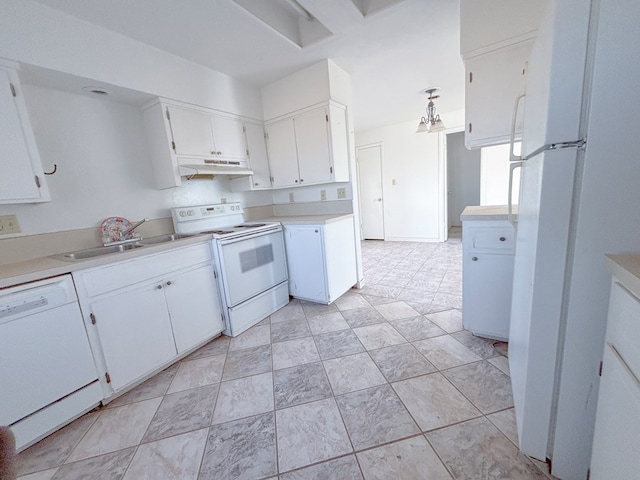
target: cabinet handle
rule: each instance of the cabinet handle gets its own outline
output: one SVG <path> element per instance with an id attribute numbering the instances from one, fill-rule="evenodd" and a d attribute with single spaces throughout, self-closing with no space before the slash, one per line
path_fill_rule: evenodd
<path id="1" fill-rule="evenodd" d="M 472 257 L 472 261 L 477 261 L 478 259 L 478 257 L 474 257 L 476 256 Z"/>
<path id="2" fill-rule="evenodd" d="M 211 156 L 212 155 L 216 155 L 216 152 L 214 151 L 210 151 Z"/>
<path id="3" fill-rule="evenodd" d="M 168 286 L 172 285 L 172 281 L 167 281 L 166 284 Z"/>
<path id="4" fill-rule="evenodd" d="M 260 183 L 256 182 L 255 181 L 254 186 L 258 186 L 259 184 Z"/>
<path id="5" fill-rule="evenodd" d="M 163 288 L 164 287 L 160 284 L 155 287 L 158 289 L 158 290 Z"/>
<path id="6" fill-rule="evenodd" d="M 502 242 L 506 241 L 506 238 L 505 237 L 501 237 L 498 239 Z"/>
<path id="7" fill-rule="evenodd" d="M 295 183 L 298 183 L 298 180 L 295 180 Z"/>
<path id="8" fill-rule="evenodd" d="M 304 180 L 302 179 L 300 179 L 301 184 Z"/>

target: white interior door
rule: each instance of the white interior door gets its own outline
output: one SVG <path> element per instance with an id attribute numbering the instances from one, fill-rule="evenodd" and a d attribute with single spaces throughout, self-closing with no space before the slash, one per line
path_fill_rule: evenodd
<path id="1" fill-rule="evenodd" d="M 382 181 L 382 147 L 378 145 L 358 149 L 358 174 L 361 209 L 361 217 L 362 233 L 363 239 L 373 239 L 384 240 L 384 232 L 383 198 Z"/>

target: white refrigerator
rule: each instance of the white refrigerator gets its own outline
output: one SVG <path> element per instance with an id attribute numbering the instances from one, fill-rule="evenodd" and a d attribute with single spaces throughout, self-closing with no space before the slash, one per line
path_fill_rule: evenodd
<path id="1" fill-rule="evenodd" d="M 520 446 L 525 453 L 542 460 L 551 459 L 552 473 L 562 479 L 586 479 L 589 467 L 610 285 L 610 277 L 602 262 L 604 253 L 640 252 L 640 154 L 634 146 L 638 133 L 636 120 L 640 115 L 640 5 L 637 0 L 551 0 L 528 63 L 526 94 L 520 105 L 524 115 L 521 176 L 509 346 L 509 358 Z"/>

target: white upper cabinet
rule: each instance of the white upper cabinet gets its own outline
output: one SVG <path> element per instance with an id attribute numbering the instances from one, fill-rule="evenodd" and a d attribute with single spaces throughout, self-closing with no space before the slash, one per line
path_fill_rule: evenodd
<path id="1" fill-rule="evenodd" d="M 271 189 L 271 177 L 266 145 L 265 130 L 261 124 L 251 123 L 245 123 L 244 126 L 249 157 L 249 166 L 254 172 L 252 176 L 246 176 L 230 179 L 231 190 L 235 192 L 243 191 Z"/>
<path id="2" fill-rule="evenodd" d="M 167 106 L 168 118 L 172 134 L 173 144 L 177 156 L 184 156 L 211 157 L 223 159 L 247 159 L 247 150 L 243 127 L 243 122 L 233 118 L 215 116 L 197 110 L 178 107 Z"/>
<path id="3" fill-rule="evenodd" d="M 227 159 L 237 159 L 245 161 L 248 159 L 248 155 L 247 142 L 245 137 L 244 122 L 234 118 L 211 116 L 210 119 L 212 127 L 214 140 L 215 154 L 217 157 Z"/>
<path id="4" fill-rule="evenodd" d="M 248 151 L 243 119 L 205 108 L 190 106 L 167 100 L 158 100 L 144 108 L 144 120 L 153 163 L 156 186 L 163 189 L 182 185 L 180 165 L 194 164 L 198 165 L 215 164 L 227 164 L 248 167 Z"/>
<path id="5" fill-rule="evenodd" d="M 460 51 L 465 64 L 466 75 L 465 90 L 465 144 L 468 149 L 510 142 L 512 120 L 516 98 L 524 92 L 527 60 L 537 33 L 537 30 L 549 0 L 533 2 L 526 0 L 489 0 L 481 2 L 474 0 L 461 0 Z M 522 128 L 521 119 L 523 105 L 519 105 L 515 136 L 519 139 Z"/>
<path id="6" fill-rule="evenodd" d="M 37 147 L 24 101 L 22 97 L 20 85 L 16 71 L 0 65 L 0 132 L 0 203 L 32 203 L 50 201 L 50 196 L 46 183 Z"/>
<path id="7" fill-rule="evenodd" d="M 329 124 L 328 111 L 324 108 L 307 112 L 299 115 L 294 118 L 299 171 L 301 184 L 331 183 L 333 170 L 330 147 Z"/>
<path id="8" fill-rule="evenodd" d="M 298 159 L 293 118 L 288 118 L 270 124 L 266 126 L 268 154 L 272 180 L 272 184 L 273 188 L 294 186 L 299 183 Z"/>
<path id="9" fill-rule="evenodd" d="M 465 62 L 466 77 L 465 92 L 465 144 L 468 149 L 507 143 L 510 139 L 514 104 L 518 96 L 524 93 L 526 74 L 526 65 L 533 41 L 529 40 L 475 57 Z M 523 106 L 522 101 L 519 105 L 516 121 L 515 138 L 519 140 L 522 130 L 522 118 Z"/>
<path id="10" fill-rule="evenodd" d="M 172 136 L 172 146 L 176 154 L 182 156 L 201 156 L 206 157 L 215 155 L 215 148 L 211 123 L 207 114 L 194 110 L 176 107 L 166 107 L 167 115 Z"/>
<path id="11" fill-rule="evenodd" d="M 345 182 L 349 180 L 348 149 L 345 108 L 337 105 L 330 104 L 325 106 L 308 109 L 267 124 L 266 128 L 269 159 L 273 188 L 277 188 L 335 182 Z"/>

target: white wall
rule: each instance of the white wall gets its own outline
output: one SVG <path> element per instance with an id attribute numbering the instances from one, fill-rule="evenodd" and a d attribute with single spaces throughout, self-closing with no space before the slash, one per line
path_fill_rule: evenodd
<path id="1" fill-rule="evenodd" d="M 46 178 L 51 191 L 52 201 L 45 204 L 0 206 L 0 214 L 17 214 L 23 231 L 18 236 L 96 226 L 104 217 L 116 215 L 131 219 L 168 217 L 170 207 L 190 204 L 237 200 L 248 206 L 272 204 L 271 194 L 267 192 L 231 193 L 226 178 L 186 181 L 183 187 L 160 191 L 153 186 L 153 177 L 140 108 L 127 104 L 23 84 L 24 95 L 45 171 L 49 171 L 58 163 L 58 173 Z M 29 0 L 5 0 L 0 18 L 0 57 L 82 78 L 90 79 L 135 91 L 179 100 L 257 119 L 262 119 L 262 105 L 259 89 L 214 71 Z"/>
<path id="2" fill-rule="evenodd" d="M 207 68 L 45 6 L 28 0 L 3 0 L 0 18 L 0 57 L 111 84 L 154 95 L 166 97 L 262 120 L 262 108 L 259 89 Z"/>
<path id="3" fill-rule="evenodd" d="M 415 120 L 368 131 L 356 132 L 355 139 L 357 147 L 375 143 L 383 143 L 383 188 L 385 231 L 385 240 L 434 241 L 439 241 L 444 230 L 445 218 L 445 182 L 446 176 L 444 138 L 444 134 L 415 133 L 419 117 Z M 441 115 L 444 123 L 450 128 L 464 124 L 463 112 L 457 111 Z"/>
<path id="4" fill-rule="evenodd" d="M 0 205 L 0 214 L 16 214 L 22 229 L 20 236 L 96 226 L 107 216 L 122 216 L 131 220 L 147 217 L 158 218 L 170 216 L 169 207 L 200 203 L 219 202 L 223 196 L 229 201 L 242 201 L 245 206 L 271 204 L 270 192 L 246 194 L 231 193 L 225 178 L 186 181 L 183 187 L 161 190 L 155 189 L 141 111 L 138 107 L 99 98 L 94 98 L 23 84 L 23 91 L 45 171 L 52 171 L 54 163 L 58 165 L 57 173 L 46 177 L 51 192 L 52 202 L 29 205 Z"/>
<path id="5" fill-rule="evenodd" d="M 464 139 L 465 131 L 447 134 L 447 166 L 448 226 L 461 226 L 460 215 L 466 206 L 480 204 L 480 182 L 481 172 L 480 163 L 481 153 L 478 149 L 470 150 L 465 148 Z"/>

